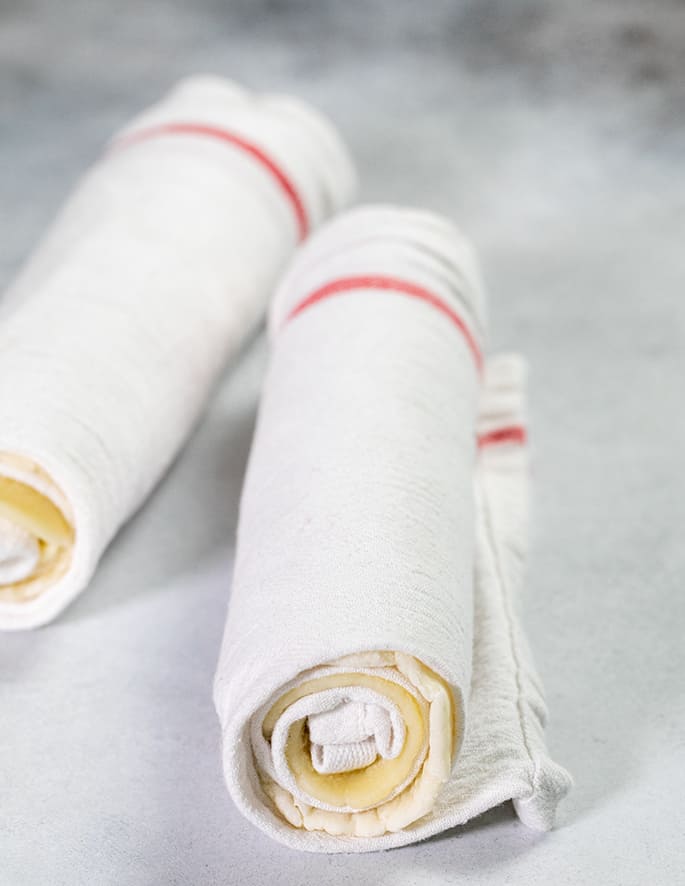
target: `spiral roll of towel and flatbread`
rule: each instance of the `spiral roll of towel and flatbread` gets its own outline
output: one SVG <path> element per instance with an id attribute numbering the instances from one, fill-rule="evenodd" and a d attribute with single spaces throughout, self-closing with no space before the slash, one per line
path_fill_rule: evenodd
<path id="1" fill-rule="evenodd" d="M 463 822 L 494 805 L 513 799 L 520 818 L 535 828 L 550 828 L 557 803 L 569 787 L 568 775 L 549 759 L 544 740 L 545 705 L 515 610 L 525 549 L 527 492 L 522 362 L 515 354 L 484 359 L 485 315 L 482 285 L 472 249 L 450 222 L 428 213 L 388 207 L 367 207 L 348 212 L 329 223 L 300 250 L 278 289 L 270 310 L 271 356 L 241 503 L 235 570 L 224 640 L 215 681 L 215 701 L 222 727 L 224 772 L 230 793 L 242 813 L 277 840 L 296 848 L 324 852 L 369 851 L 412 842 Z"/>
<path id="2" fill-rule="evenodd" d="M 259 323 L 276 280 L 297 243 L 330 214 L 346 204 L 354 188 L 354 174 L 346 151 L 332 127 L 309 107 L 288 97 L 252 94 L 227 81 L 200 77 L 186 81 L 118 133 L 101 161 L 89 172 L 0 304 L 0 628 L 32 628 L 53 618 L 87 585 L 109 540 L 149 494 L 190 432 L 222 367 L 235 355 Z"/>

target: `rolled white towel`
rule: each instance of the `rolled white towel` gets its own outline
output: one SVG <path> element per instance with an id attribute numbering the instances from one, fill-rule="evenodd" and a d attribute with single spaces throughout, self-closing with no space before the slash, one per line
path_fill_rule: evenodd
<path id="1" fill-rule="evenodd" d="M 295 848 L 330 852 L 375 850 L 405 844 L 460 823 L 505 800 L 514 799 L 521 818 L 536 827 L 550 828 L 557 802 L 569 787 L 568 775 L 548 759 L 542 731 L 544 705 L 514 610 L 525 538 L 526 483 L 521 360 L 513 355 L 483 362 L 484 305 L 477 267 L 471 248 L 451 224 L 429 213 L 375 206 L 352 211 L 330 223 L 301 250 L 278 289 L 270 313 L 272 352 L 242 499 L 234 580 L 223 646 L 215 681 L 215 701 L 222 726 L 224 771 L 229 789 L 241 812 L 275 838 Z"/>
<path id="2" fill-rule="evenodd" d="M 185 81 L 116 136 L 102 160 L 87 174 L 24 270 L 2 300 L 0 315 L 0 628 L 30 628 L 50 620 L 85 587 L 111 537 L 149 494 L 190 432 L 222 367 L 239 349 L 262 318 L 272 287 L 298 240 L 350 199 L 355 180 L 348 154 L 332 127 L 309 107 L 285 96 L 255 95 L 219 78 L 199 77 Z"/>

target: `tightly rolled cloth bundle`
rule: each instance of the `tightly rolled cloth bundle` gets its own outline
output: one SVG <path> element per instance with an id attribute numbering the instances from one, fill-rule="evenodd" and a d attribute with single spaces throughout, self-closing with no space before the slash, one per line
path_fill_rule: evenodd
<path id="1" fill-rule="evenodd" d="M 213 78 L 192 78 L 120 132 L 101 162 L 88 174 L 21 275 L 3 299 L 0 315 L 0 628 L 25 628 L 40 625 L 56 615 L 87 584 L 107 543 L 159 479 L 191 429 L 221 368 L 246 340 L 261 319 L 275 281 L 298 241 L 350 198 L 354 175 L 345 149 L 329 124 L 307 106 L 286 97 L 253 95 L 232 84 Z"/>
<path id="2" fill-rule="evenodd" d="M 272 352 L 242 498 L 233 589 L 215 684 L 215 701 L 222 726 L 224 771 L 229 789 L 240 810 L 271 836 L 295 848 L 327 852 L 366 851 L 407 844 L 463 822 L 494 805 L 513 799 L 520 819 L 541 830 L 552 826 L 556 805 L 569 787 L 569 776 L 548 758 L 543 735 L 544 701 L 515 612 L 524 551 L 527 486 L 522 408 L 523 366 L 516 355 L 483 360 L 484 306 L 476 263 L 470 247 L 449 223 L 429 213 L 373 206 L 352 211 L 330 223 L 301 250 L 278 289 L 270 314 Z"/>

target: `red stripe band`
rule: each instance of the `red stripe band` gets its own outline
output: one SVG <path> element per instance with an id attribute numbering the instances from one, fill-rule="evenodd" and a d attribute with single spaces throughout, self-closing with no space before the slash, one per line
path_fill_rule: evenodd
<path id="1" fill-rule="evenodd" d="M 295 216 L 299 239 L 303 240 L 308 234 L 309 226 L 304 204 L 291 180 L 271 157 L 261 148 L 241 136 L 224 129 L 210 125 L 197 123 L 176 122 L 156 125 L 134 131 L 122 137 L 116 144 L 123 147 L 165 135 L 195 135 L 215 139 L 240 149 L 257 161 L 272 177 L 288 200 Z"/>
<path id="2" fill-rule="evenodd" d="M 477 442 L 479 449 L 493 445 L 507 443 L 515 443 L 523 446 L 527 440 L 527 433 L 525 427 L 518 425 L 493 430 L 477 436 Z"/>
<path id="3" fill-rule="evenodd" d="M 416 284 L 401 279 L 383 276 L 357 276 L 337 279 L 322 286 L 310 294 L 291 310 L 284 321 L 286 323 L 310 307 L 332 296 L 355 290 L 366 289 L 382 290 L 405 295 L 418 299 L 428 304 L 446 316 L 461 333 L 474 359 L 477 368 L 480 373 L 483 367 L 483 358 L 479 347 L 473 335 L 461 317 L 448 305 L 430 291 Z"/>

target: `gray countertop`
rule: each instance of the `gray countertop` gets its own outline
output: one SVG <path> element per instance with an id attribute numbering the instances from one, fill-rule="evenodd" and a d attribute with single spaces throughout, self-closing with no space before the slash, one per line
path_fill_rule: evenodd
<path id="1" fill-rule="evenodd" d="M 685 567 L 683 465 L 685 206 L 685 10 L 676 3 L 407 2 L 182 2 L 174 0 L 44 3 L 8 0 L 0 5 L 0 203 L 3 208 L 0 277 L 8 281 L 84 167 L 93 160 L 111 131 L 185 73 L 212 70 L 259 88 L 293 91 L 316 104 L 339 124 L 359 163 L 364 199 L 413 203 L 449 213 L 471 235 L 480 250 L 489 288 L 493 345 L 521 349 L 530 360 L 535 521 L 524 615 L 552 710 L 548 739 L 553 755 L 573 772 L 578 785 L 562 806 L 560 827 L 548 836 L 526 831 L 506 806 L 435 840 L 389 853 L 353 857 L 300 855 L 269 841 L 236 813 L 221 782 L 218 724 L 211 704 L 211 685 L 230 582 L 237 504 L 266 350 L 259 340 L 228 375 L 199 430 L 149 504 L 115 541 L 89 591 L 55 624 L 32 634 L 0 636 L 0 885 L 79 884 L 423 884 L 673 884 L 684 881 Z"/>

